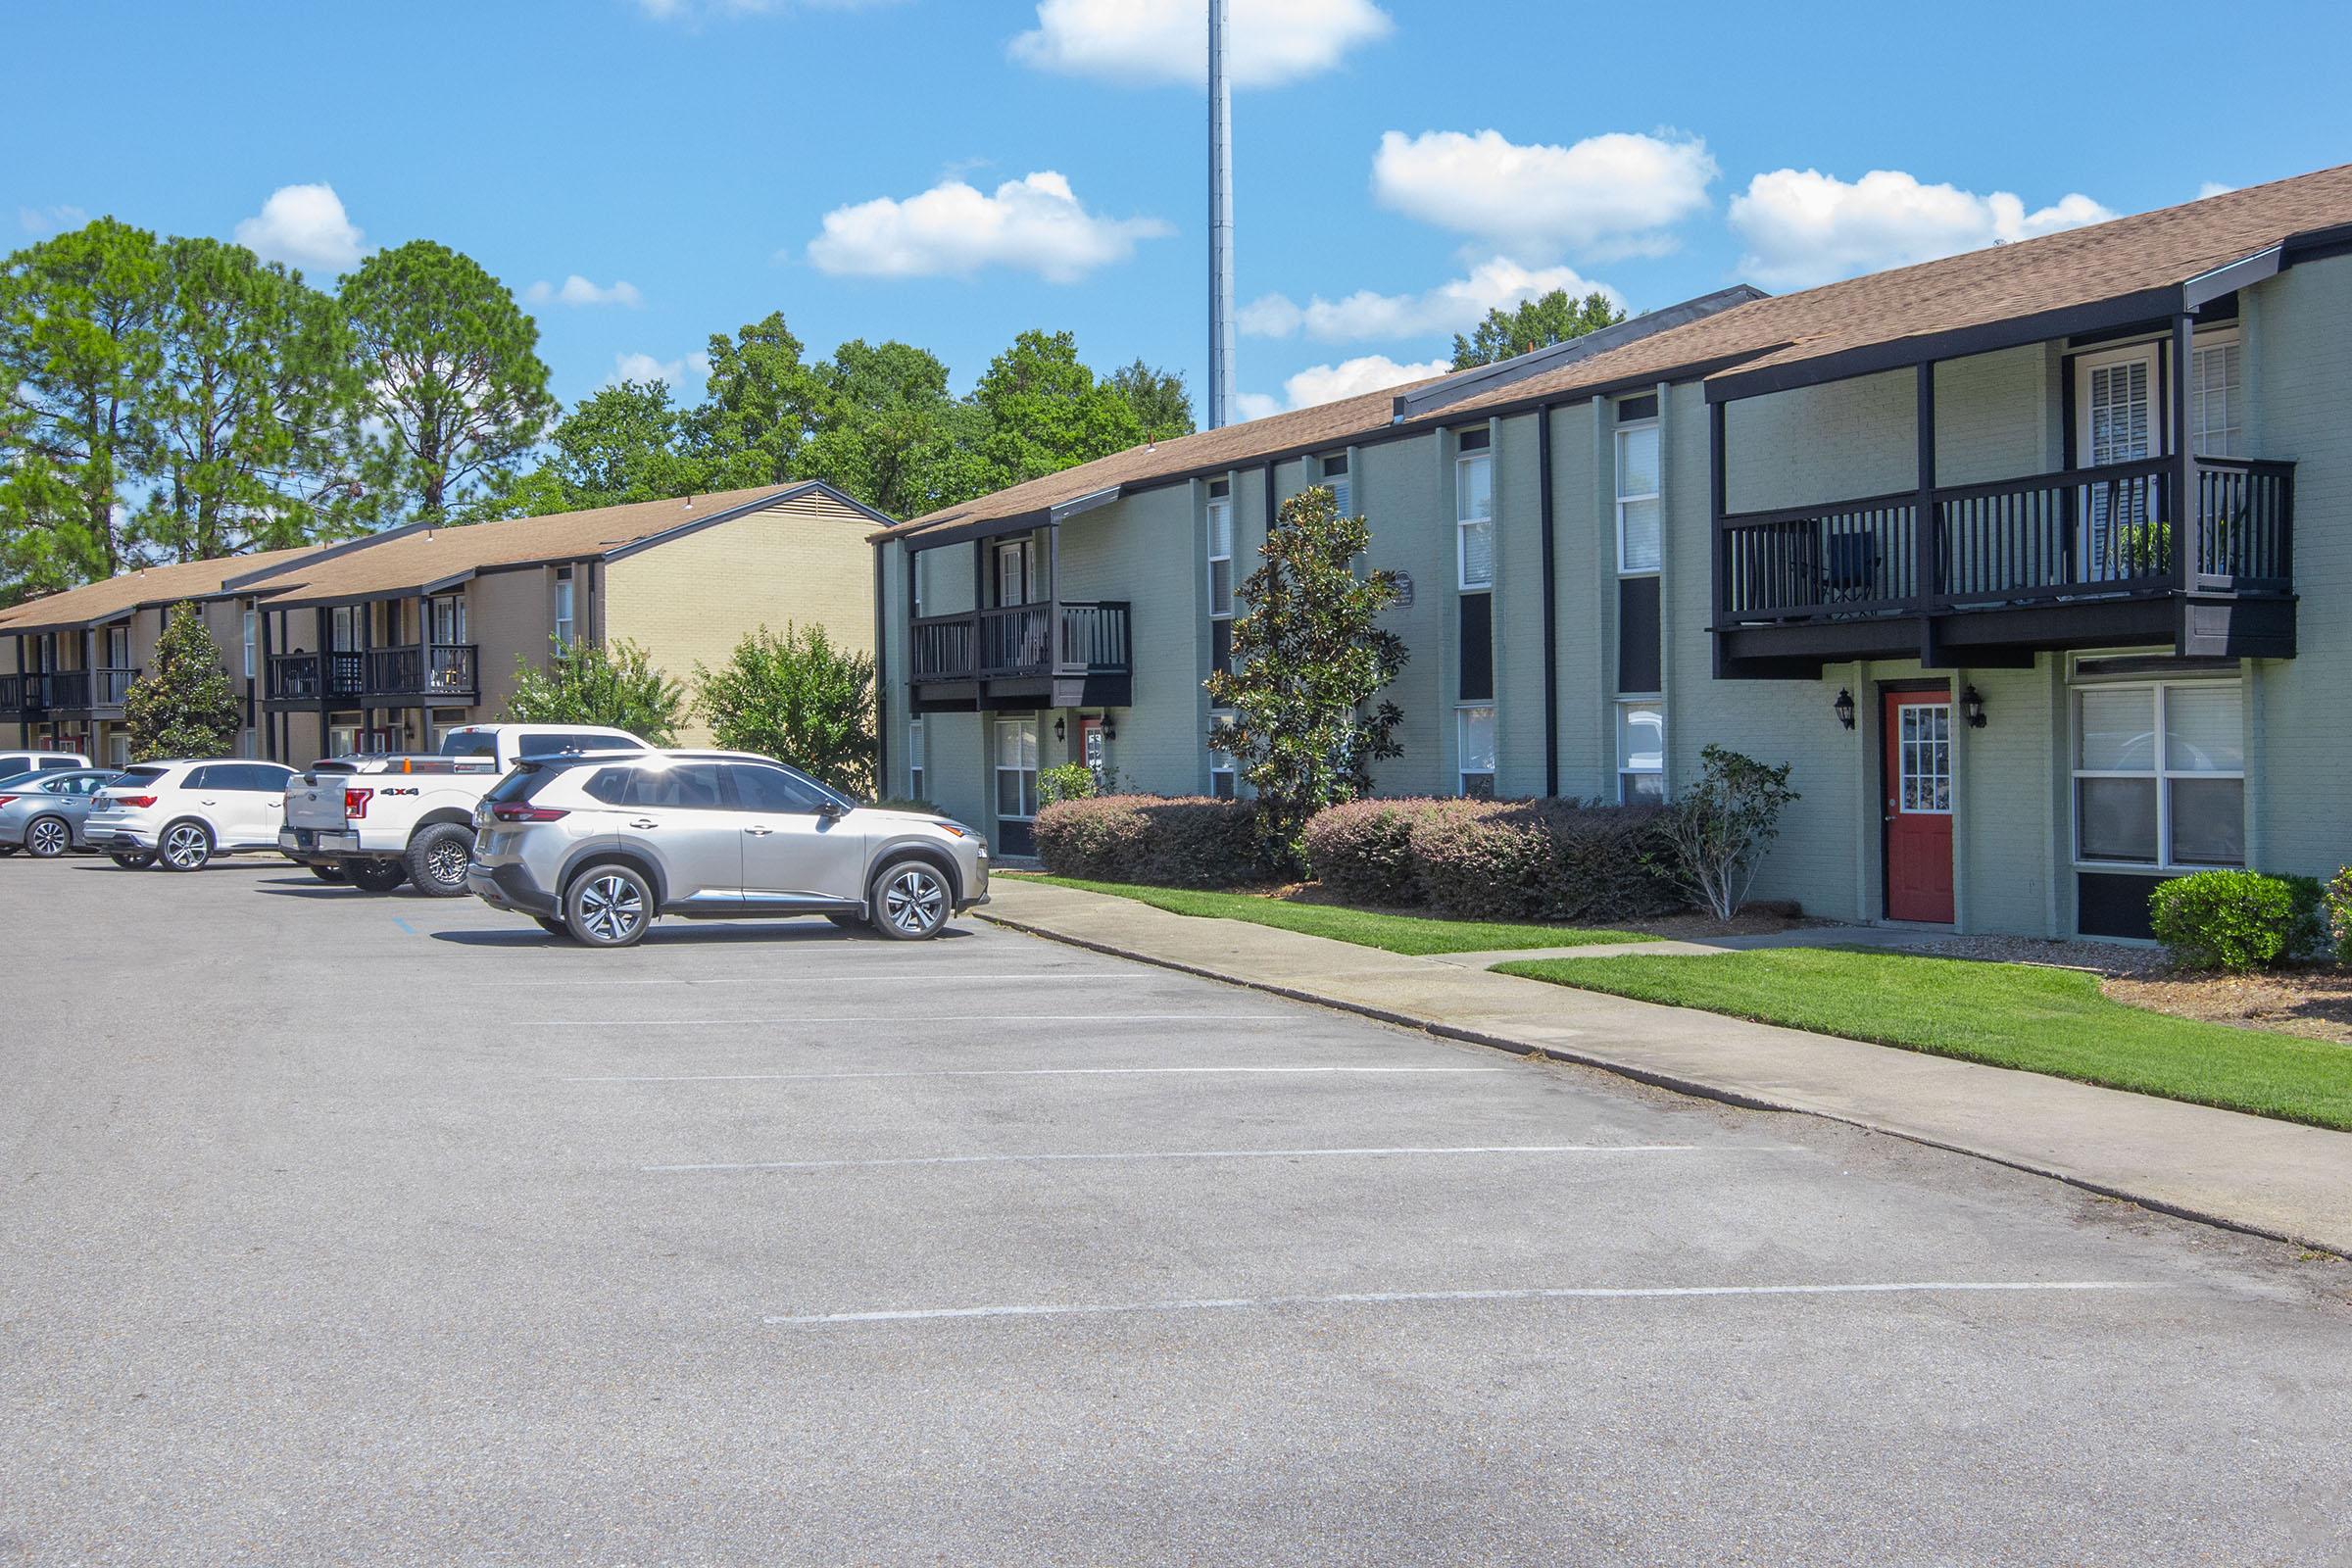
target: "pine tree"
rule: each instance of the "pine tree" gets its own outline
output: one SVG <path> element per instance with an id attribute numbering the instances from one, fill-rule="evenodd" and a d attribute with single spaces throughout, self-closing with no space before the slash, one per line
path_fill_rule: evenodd
<path id="1" fill-rule="evenodd" d="M 214 757 L 232 754 L 243 716 L 220 648 L 191 603 L 183 602 L 172 608 L 145 671 L 125 692 L 124 712 L 134 762 L 162 759 Z"/>

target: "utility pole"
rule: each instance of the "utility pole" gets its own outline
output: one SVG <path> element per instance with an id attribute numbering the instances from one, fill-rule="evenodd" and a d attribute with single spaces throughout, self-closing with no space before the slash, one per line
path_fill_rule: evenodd
<path id="1" fill-rule="evenodd" d="M 1226 55 L 1229 32 L 1229 0 L 1208 0 L 1209 198 L 1210 266 L 1208 426 L 1215 429 L 1232 421 L 1236 345 L 1231 148 L 1231 96 Z"/>

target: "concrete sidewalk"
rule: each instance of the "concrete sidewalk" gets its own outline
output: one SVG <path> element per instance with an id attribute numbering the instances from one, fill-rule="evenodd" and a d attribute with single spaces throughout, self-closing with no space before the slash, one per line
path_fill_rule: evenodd
<path id="1" fill-rule="evenodd" d="M 1567 988 L 1243 922 L 1177 915 L 1129 900 L 1005 878 L 994 884 L 984 918 L 1017 930 L 1465 1040 L 1597 1067 L 1662 1087 L 1752 1107 L 1812 1113 L 2003 1163 L 2182 1216 L 2352 1256 L 2352 1135 Z"/>

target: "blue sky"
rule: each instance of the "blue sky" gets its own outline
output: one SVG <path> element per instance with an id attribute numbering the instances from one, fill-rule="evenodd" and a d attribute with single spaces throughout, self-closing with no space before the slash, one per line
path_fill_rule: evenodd
<path id="1" fill-rule="evenodd" d="M 693 357 L 708 337 L 779 309 L 815 355 L 848 337 L 901 338 L 940 353 L 965 387 L 1019 329 L 1068 327 L 1100 368 L 1141 357 L 1201 383 L 1205 366 L 1204 114 L 1192 36 L 1205 0 L 408 0 L 400 6 L 12 0 L 0 69 L 0 228 L 10 248 L 102 212 L 162 231 L 242 237 L 324 281 L 365 249 L 427 236 L 466 251 L 532 302 L 559 395 L 570 403 L 627 368 L 660 367 L 696 391 Z M 1531 0 L 1232 0 L 1248 83 L 1236 99 L 1240 386 L 1255 412 L 1371 386 L 1446 353 L 1449 335 L 1492 303 L 1563 279 L 1603 285 L 1642 309 L 1743 278 L 1777 289 L 2302 172 L 2352 158 L 2340 71 L 2352 30 L 2341 5 L 2265 6 L 2255 34 L 2205 7 L 1988 4 L 1886 8 L 1795 4 L 1647 9 Z"/>

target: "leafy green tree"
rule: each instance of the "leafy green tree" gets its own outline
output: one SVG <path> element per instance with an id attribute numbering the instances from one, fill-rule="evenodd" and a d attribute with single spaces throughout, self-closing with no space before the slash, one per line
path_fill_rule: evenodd
<path id="1" fill-rule="evenodd" d="M 0 603 L 121 572 L 131 559 L 130 514 L 121 504 L 122 489 L 151 471 L 155 442 L 148 406 L 161 362 L 157 323 L 165 292 L 163 255 L 154 234 L 104 218 L 18 252 L 0 266 L 0 407 L 7 409 L 0 449 Z"/>
<path id="2" fill-rule="evenodd" d="M 124 713 L 134 761 L 178 758 L 205 758 L 231 754 L 244 717 L 220 650 L 191 602 L 172 606 L 145 670 L 125 691 Z"/>
<path id="3" fill-rule="evenodd" d="M 543 669 L 518 654 L 513 690 L 503 716 L 513 722 L 603 725 L 623 729 L 658 747 L 672 744 L 687 708 L 684 688 L 653 665 L 647 649 L 625 639 L 607 646 L 576 639 L 568 645 L 551 635 L 552 656 Z"/>
<path id="4" fill-rule="evenodd" d="M 1109 382 L 1101 381 L 1078 358 L 1072 333 L 1022 332 L 1011 347 L 996 358 L 973 391 L 972 403 L 986 417 L 986 429 L 977 442 L 983 490 L 999 489 L 1131 448 L 1144 440 L 1144 425 L 1134 406 Z"/>
<path id="5" fill-rule="evenodd" d="M 432 241 L 418 240 L 369 256 L 342 281 L 339 298 L 357 339 L 369 415 L 381 431 L 372 442 L 377 507 L 418 520 L 446 521 L 483 484 L 525 460 L 557 410 L 547 390 L 548 370 L 536 353 L 537 325 L 516 304 L 511 292 L 471 259 Z"/>
<path id="6" fill-rule="evenodd" d="M 1156 369 L 1139 359 L 1113 372 L 1108 383 L 1135 411 L 1147 440 L 1156 442 L 1196 432 L 1196 424 L 1189 392 L 1180 372 Z"/>
<path id="7" fill-rule="evenodd" d="M 1304 864 L 1298 842 L 1307 819 L 1327 805 L 1364 795 L 1371 786 L 1370 763 L 1402 755 L 1394 733 L 1404 715 L 1393 700 L 1373 701 L 1403 670 L 1408 655 L 1401 638 L 1378 625 L 1381 612 L 1396 601 L 1401 590 L 1393 573 L 1377 570 L 1358 578 L 1353 562 L 1369 548 L 1366 519 L 1341 515 L 1332 489 L 1316 485 L 1284 502 L 1259 553 L 1262 563 L 1237 590 L 1248 609 L 1232 623 L 1232 670 L 1212 673 L 1205 682 L 1212 704 L 1239 716 L 1213 725 L 1208 746 L 1231 757 L 1257 797 L 1259 828 L 1272 858 L 1295 869 Z"/>
<path id="8" fill-rule="evenodd" d="M 696 665 L 697 702 L 720 747 L 778 758 L 844 793 L 862 796 L 872 787 L 877 747 L 873 691 L 875 668 L 871 658 L 837 648 L 820 625 L 801 628 L 789 623 L 780 638 L 763 626 L 744 638 L 716 670 Z"/>
<path id="9" fill-rule="evenodd" d="M 549 439 L 554 452 L 537 472 L 552 481 L 528 496 L 525 512 L 540 513 L 590 509 L 700 493 L 712 489 L 710 461 L 690 448 L 687 412 L 672 406 L 670 388 L 660 379 L 608 385 L 581 402 L 555 428 Z"/>
<path id="10" fill-rule="evenodd" d="M 894 340 L 875 345 L 853 339 L 815 369 L 822 387 L 812 433 L 798 462 L 799 476 L 820 478 L 893 517 L 910 517 L 981 493 L 975 440 L 983 422 L 975 411 L 951 396 L 948 368 L 932 354 Z"/>
<path id="11" fill-rule="evenodd" d="M 1493 309 L 1469 337 L 1456 335 L 1453 341 L 1453 366 L 1456 370 L 1487 365 L 1580 336 L 1625 319 L 1625 314 L 1597 290 L 1576 300 L 1560 289 L 1522 303 L 1512 310 Z"/>
<path id="12" fill-rule="evenodd" d="M 157 321 L 161 368 L 146 402 L 155 440 L 156 483 L 139 517 L 139 534 L 169 557 L 185 561 L 282 547 L 353 531 L 347 520 L 356 484 L 356 437 L 365 385 L 356 368 L 353 340 L 335 302 L 275 264 L 265 265 L 243 247 L 206 238 L 172 239 L 163 246 L 164 282 Z"/>
<path id="13" fill-rule="evenodd" d="M 1770 765 L 1711 742 L 1701 751 L 1702 776 L 1669 808 L 1663 822 L 1667 848 L 1658 869 L 1668 874 L 1720 920 L 1728 923 L 1738 912 L 1772 842 L 1778 837 L 1781 812 L 1800 796 L 1788 786 L 1792 764 Z"/>
<path id="14" fill-rule="evenodd" d="M 774 313 L 740 328 L 732 338 L 717 334 L 710 338 L 707 400 L 690 420 L 693 444 L 709 465 L 708 481 L 716 490 L 778 483 L 797 475 L 799 455 L 810 432 L 823 392 L 820 378 L 803 360 L 804 345 L 790 331 L 781 313 Z"/>

